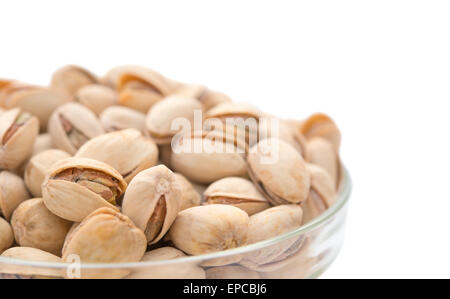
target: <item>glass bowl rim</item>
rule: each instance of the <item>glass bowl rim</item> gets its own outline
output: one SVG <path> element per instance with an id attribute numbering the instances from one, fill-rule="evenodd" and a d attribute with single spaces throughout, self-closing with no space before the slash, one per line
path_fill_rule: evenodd
<path id="1" fill-rule="evenodd" d="M 319 227 L 324 224 L 335 215 L 341 211 L 348 201 L 352 190 L 352 181 L 348 171 L 344 166 L 343 173 L 343 180 L 338 192 L 338 198 L 335 204 L 318 217 L 306 224 L 290 232 L 274 237 L 270 239 L 232 249 L 200 255 L 190 256 L 169 260 L 151 261 L 127 263 L 101 263 L 81 264 L 79 269 L 126 269 L 168 265 L 182 263 L 199 263 L 206 260 L 229 257 L 229 256 L 242 254 L 262 249 L 292 237 L 309 232 Z M 74 264 L 69 263 L 42 262 L 0 256 L 0 263 L 18 266 L 23 266 L 39 268 L 64 269 Z"/>

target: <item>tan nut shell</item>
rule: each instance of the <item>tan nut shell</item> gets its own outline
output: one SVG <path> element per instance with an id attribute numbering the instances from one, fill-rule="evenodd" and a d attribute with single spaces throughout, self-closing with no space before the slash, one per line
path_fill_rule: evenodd
<path id="1" fill-rule="evenodd" d="M 180 186 L 182 195 L 180 198 L 180 206 L 179 211 L 181 211 L 195 206 L 199 206 L 201 203 L 201 197 L 200 195 L 191 183 L 182 175 L 178 173 L 174 173 Z"/>
<path id="2" fill-rule="evenodd" d="M 2 216 L 7 220 L 9 220 L 13 212 L 20 203 L 30 198 L 22 178 L 15 174 L 7 171 L 0 171 L 0 216 Z"/>
<path id="3" fill-rule="evenodd" d="M 262 111 L 250 104 L 245 102 L 228 102 L 228 101 L 218 105 L 206 112 L 206 118 L 222 118 L 233 117 L 253 118 L 258 119 L 264 115 Z"/>
<path id="4" fill-rule="evenodd" d="M 152 239 L 147 238 L 149 244 L 153 244 L 159 241 L 169 229 L 175 219 L 179 210 L 179 204 L 181 200 L 181 188 L 175 175 L 164 165 L 159 165 L 143 171 L 136 175 L 130 183 L 124 197 L 122 205 L 122 212 L 126 215 L 141 229 L 147 233 L 147 229 L 151 229 L 149 226 L 149 222 L 156 209 L 158 202 L 162 199 L 165 203 L 166 211 L 160 232 Z"/>
<path id="5" fill-rule="evenodd" d="M 53 254 L 60 257 L 66 235 L 70 228 L 72 223 L 56 216 L 47 209 L 44 204 L 42 198 L 34 198 L 21 203 L 14 212 L 11 219 L 11 223 L 16 241 L 20 246 L 37 248 Z"/>
<path id="6" fill-rule="evenodd" d="M 202 103 L 204 110 L 207 111 L 216 106 L 225 102 L 231 102 L 230 97 L 223 93 L 207 89 L 205 86 L 194 84 L 184 84 L 174 91 L 174 94 L 179 96 L 186 97 L 194 98 L 198 100 Z"/>
<path id="7" fill-rule="evenodd" d="M 101 112 L 107 108 L 117 103 L 117 93 L 112 89 L 108 87 L 102 85 L 96 84 L 88 85 L 81 88 L 77 91 L 74 97 L 75 101 L 80 103 L 88 108 L 92 111 L 97 115 L 100 115 Z"/>
<path id="8" fill-rule="evenodd" d="M 232 265 L 228 266 L 213 267 L 206 270 L 206 279 L 257 279 L 261 278 L 258 272 L 254 271 L 238 265 Z"/>
<path id="9" fill-rule="evenodd" d="M 90 169 L 100 171 L 118 180 L 120 189 L 117 198 L 125 191 L 127 185 L 119 173 L 110 166 L 100 161 L 84 158 L 72 157 L 57 162 L 53 164 L 42 186 L 43 198 L 46 207 L 54 214 L 64 219 L 76 222 L 80 222 L 89 214 L 101 207 L 108 207 L 117 210 L 117 208 L 105 200 L 99 195 L 80 185 L 69 181 L 52 179 L 53 176 L 67 169 L 73 168 Z"/>
<path id="10" fill-rule="evenodd" d="M 328 115 L 321 113 L 317 113 L 312 115 L 306 120 L 301 124 L 300 129 L 301 133 L 308 139 L 316 137 L 321 137 L 329 141 L 338 153 L 341 141 L 341 135 L 340 131 L 335 123 Z"/>
<path id="11" fill-rule="evenodd" d="M 52 77 L 51 84 L 52 87 L 65 91 L 69 95 L 73 95 L 82 87 L 88 85 L 94 84 L 98 82 L 98 80 L 96 76 L 87 70 L 81 67 L 72 65 L 68 65 L 59 69 L 55 71 Z"/>
<path id="12" fill-rule="evenodd" d="M 335 149 L 331 143 L 325 139 L 320 137 L 314 137 L 309 140 L 307 144 L 309 154 L 309 158 L 308 162 L 319 166 L 326 170 L 329 174 L 332 179 L 336 189 L 339 187 L 342 177 L 342 169 L 340 160 L 338 155 Z"/>
<path id="13" fill-rule="evenodd" d="M 191 262 L 186 262 L 186 263 L 170 265 L 153 266 L 138 268 L 131 273 L 130 275 L 125 278 L 130 279 L 205 279 L 205 271 L 200 267 Z M 141 262 L 161 261 L 171 260 L 187 256 L 181 251 L 172 247 L 163 247 L 145 253 L 144 257 L 142 258 Z"/>
<path id="14" fill-rule="evenodd" d="M 95 137 L 84 144 L 76 153 L 76 157 L 81 157 L 93 159 L 103 162 L 109 165 L 119 172 L 123 177 L 128 184 L 134 176 L 143 170 L 156 165 L 158 158 L 158 149 L 156 145 L 151 139 L 144 137 L 140 131 L 133 129 L 128 129 L 120 131 L 105 134 Z"/>
<path id="15" fill-rule="evenodd" d="M 101 80 L 103 84 L 107 85 L 113 88 L 117 88 L 119 84 L 122 75 L 130 74 L 134 74 L 137 76 L 141 75 L 142 76 L 149 76 L 153 75 L 159 77 L 163 80 L 167 81 L 167 78 L 165 78 L 160 74 L 155 71 L 145 67 L 138 65 L 121 65 L 111 69 L 105 74 Z M 148 73 L 150 75 L 144 75 Z"/>
<path id="16" fill-rule="evenodd" d="M 264 197 L 257 189 L 252 182 L 246 179 L 237 177 L 228 177 L 215 182 L 208 187 L 204 192 L 205 202 L 209 204 L 227 204 L 232 205 L 246 211 L 249 216 L 271 207 Z"/>
<path id="17" fill-rule="evenodd" d="M 13 231 L 9 223 L 4 219 L 0 217 L 0 254 L 4 251 L 12 246 L 14 242 L 14 238 Z"/>
<path id="18" fill-rule="evenodd" d="M 63 260 L 67 260 L 70 256 L 74 254 L 78 255 L 82 264 L 97 263 L 119 263 L 136 262 L 140 261 L 144 254 L 147 246 L 146 238 L 143 232 L 135 226 L 131 220 L 126 216 L 110 208 L 101 208 L 88 215 L 67 237 L 63 249 Z M 125 270 L 82 270 L 82 277 L 93 278 L 121 278 L 129 273 Z"/>
<path id="19" fill-rule="evenodd" d="M 77 103 L 68 103 L 59 107 L 55 110 L 50 118 L 48 126 L 48 130 L 51 135 L 54 146 L 71 154 L 75 154 L 78 149 L 72 144 L 64 130 L 59 117 L 61 115 L 73 124 L 73 126 L 83 133 L 88 139 L 95 137 L 104 133 L 103 128 L 99 120 L 94 113 L 82 105 Z"/>
<path id="20" fill-rule="evenodd" d="M 55 149 L 50 149 L 39 153 L 31 158 L 27 165 L 25 169 L 24 180 L 27 187 L 31 194 L 35 197 L 42 197 L 42 192 L 41 187 L 48 172 L 53 164 L 58 161 L 70 157 L 70 155 L 63 151 Z"/>
<path id="21" fill-rule="evenodd" d="M 8 130 L 22 111 L 18 107 L 7 111 L 0 115 L 0 140 L 1 144 L 0 153 L 0 168 L 4 169 L 13 170 L 17 168 L 31 156 L 35 140 L 39 132 L 39 122 L 37 118 L 33 116 L 29 119 L 13 134 L 4 145 L 2 141 Z"/>
<path id="22" fill-rule="evenodd" d="M 145 123 L 146 115 L 143 113 L 126 107 L 120 106 L 112 106 L 105 109 L 100 115 L 100 121 L 105 131 L 109 132 L 114 131 L 121 130 L 129 128 L 133 128 L 145 133 Z"/>
<path id="23" fill-rule="evenodd" d="M 250 176 L 256 185 L 272 204 L 276 205 L 280 204 L 299 203 L 307 199 L 310 187 L 310 175 L 306 168 L 305 162 L 299 152 L 295 150 L 292 146 L 282 140 L 270 139 L 266 139 L 261 141 L 251 149 L 247 158 Z"/>
<path id="24" fill-rule="evenodd" d="M 37 136 L 33 146 L 33 149 L 31 157 L 43 151 L 48 150 L 53 148 L 52 140 L 50 134 L 48 133 L 43 133 L 45 134 L 40 134 Z"/>

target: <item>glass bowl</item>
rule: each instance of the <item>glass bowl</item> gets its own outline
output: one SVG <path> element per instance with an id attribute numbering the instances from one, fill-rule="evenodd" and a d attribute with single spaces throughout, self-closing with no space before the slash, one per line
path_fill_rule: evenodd
<path id="1" fill-rule="evenodd" d="M 320 216 L 303 226 L 295 230 L 277 237 L 250 245 L 229 250 L 205 255 L 184 257 L 178 259 L 116 264 L 80 264 L 75 260 L 69 264 L 32 261 L 8 258 L 0 256 L 0 278 L 134 278 L 189 278 L 193 279 L 204 278 L 236 278 L 240 279 L 265 278 L 269 279 L 290 278 L 317 278 L 329 267 L 338 254 L 343 243 L 348 202 L 351 191 L 351 180 L 349 174 L 345 169 L 343 179 L 336 203 Z"/>

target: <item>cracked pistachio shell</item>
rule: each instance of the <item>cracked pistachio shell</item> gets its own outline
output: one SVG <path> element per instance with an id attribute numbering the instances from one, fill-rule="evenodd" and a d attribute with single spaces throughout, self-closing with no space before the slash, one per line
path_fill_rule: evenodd
<path id="1" fill-rule="evenodd" d="M 4 219 L 0 217 L 0 254 L 4 251 L 12 246 L 14 242 L 14 238 L 13 231 L 9 223 Z"/>
<path id="2" fill-rule="evenodd" d="M 214 204 L 194 207 L 181 211 L 178 215 L 169 232 L 170 237 L 174 245 L 179 249 L 190 255 L 198 255 L 216 252 L 239 247 L 246 244 L 249 219 L 247 213 L 240 209 L 230 205 L 226 205 Z M 231 264 L 240 260 L 241 256 L 233 256 L 222 259 L 207 261 L 205 265 L 218 265 Z"/>
<path id="3" fill-rule="evenodd" d="M 7 171 L 0 171 L 0 216 L 4 217 L 7 220 L 9 220 L 13 212 L 20 203 L 30 198 L 22 178 L 15 174 Z"/>
<path id="4" fill-rule="evenodd" d="M 233 176 L 247 176 L 247 168 L 244 155 L 246 151 L 246 145 L 240 143 L 234 144 L 234 137 L 229 138 L 218 132 L 195 132 L 182 137 L 174 144 L 177 150 L 172 152 L 171 161 L 171 165 L 174 170 L 182 174 L 188 179 L 201 184 L 208 184 L 223 178 Z M 195 150 L 199 148 L 199 153 Z"/>
<path id="5" fill-rule="evenodd" d="M 300 203 L 306 199 L 308 195 L 310 187 L 310 175 L 306 168 L 306 164 L 300 153 L 287 143 L 281 140 L 273 139 L 266 139 L 261 141 L 251 149 L 247 158 L 249 174 L 255 184 L 271 203 L 274 205 L 294 203 Z"/>
<path id="6" fill-rule="evenodd" d="M 202 268 L 191 262 L 187 262 L 180 264 L 169 265 L 151 266 L 138 268 L 132 272 L 129 276 L 125 277 L 128 279 L 205 279 L 205 272 Z M 141 262 L 164 261 L 185 257 L 187 256 L 181 251 L 172 247 L 164 247 L 146 252 Z"/>
<path id="7" fill-rule="evenodd" d="M 307 168 L 311 175 L 311 188 L 308 199 L 301 204 L 304 213 L 303 222 L 304 224 L 309 222 L 320 215 L 328 209 L 332 205 L 333 205 L 336 199 L 336 190 L 332 180 L 328 173 L 322 168 L 312 164 L 307 164 Z"/>
<path id="8" fill-rule="evenodd" d="M 70 155 L 63 151 L 55 149 L 50 149 L 39 153 L 32 157 L 28 163 L 25 169 L 24 179 L 26 186 L 30 192 L 34 197 L 38 197 L 42 196 L 41 186 L 44 181 L 48 171 L 53 164 L 58 161 L 70 157 Z"/>
<path id="9" fill-rule="evenodd" d="M 102 125 L 105 131 L 109 132 L 132 128 L 136 129 L 144 133 L 145 131 L 145 123 L 146 115 L 143 113 L 126 107 L 120 106 L 111 106 L 102 111 L 99 118 Z"/>
<path id="10" fill-rule="evenodd" d="M 116 201 L 124 192 L 127 185 L 120 174 L 109 165 L 96 160 L 84 158 L 73 157 L 61 160 L 53 164 L 42 186 L 43 199 L 46 206 L 52 213 L 64 219 L 76 222 L 80 222 L 89 214 L 101 207 L 107 207 L 118 210 L 114 205 Z"/>
<path id="11" fill-rule="evenodd" d="M 51 86 L 57 89 L 59 89 L 65 92 L 69 95 L 72 96 L 81 88 L 85 86 L 98 83 L 98 78 L 93 74 L 89 71 L 81 67 L 72 65 L 68 65 L 59 69 L 55 71 L 51 80 Z"/>
<path id="12" fill-rule="evenodd" d="M 33 146 L 32 155 L 30 156 L 33 156 L 37 154 L 46 150 L 52 149 L 53 147 L 52 141 L 51 137 L 49 133 L 42 133 L 44 134 L 39 134 L 36 138 Z"/>
<path id="13" fill-rule="evenodd" d="M 85 106 L 95 113 L 96 115 L 100 115 L 101 112 L 107 108 L 117 103 L 117 95 L 116 91 L 106 86 L 98 84 L 91 84 L 93 85 L 88 85 L 81 88 L 77 91 L 73 100 Z"/>
<path id="14" fill-rule="evenodd" d="M 251 216 L 249 222 L 247 244 L 252 244 L 279 236 L 299 228 L 302 224 L 303 212 L 301 207 L 297 205 L 280 205 L 263 211 Z M 281 260 L 295 253 L 299 248 L 304 238 L 296 236 L 282 241 L 262 249 L 247 254 L 240 263 L 245 266 L 251 269 L 258 270 L 261 265 L 273 263 Z"/>
<path id="15" fill-rule="evenodd" d="M 175 176 L 181 188 L 181 192 L 182 196 L 180 198 L 180 206 L 179 211 L 181 211 L 195 206 L 199 206 L 201 203 L 201 197 L 200 195 L 191 183 L 182 175 L 178 173 L 175 173 Z"/>
<path id="16" fill-rule="evenodd" d="M 75 154 L 78 149 L 85 143 L 92 138 L 105 133 L 99 120 L 94 113 L 84 106 L 77 103 L 68 103 L 57 108 L 53 113 L 49 121 L 48 130 L 51 135 L 54 146 L 71 154 Z"/>
<path id="17" fill-rule="evenodd" d="M 308 140 L 315 137 L 320 137 L 325 139 L 329 141 L 333 146 L 336 152 L 338 152 L 340 147 L 341 139 L 341 135 L 340 131 L 335 123 L 328 115 L 321 113 L 317 113 L 312 115 L 301 124 L 300 129 L 301 132 Z"/>
<path id="18" fill-rule="evenodd" d="M 49 211 L 44 204 L 42 198 L 34 198 L 21 203 L 14 212 L 11 219 L 11 225 L 13 229 L 16 242 L 21 246 L 37 248 L 53 254 L 60 257 L 66 235 L 71 227 L 72 223 L 61 218 L 60 218 Z"/>
<path id="19" fill-rule="evenodd" d="M 100 208 L 89 215 L 74 229 L 67 235 L 62 252 L 62 259 L 66 261 L 70 259 L 71 255 L 78 255 L 81 264 L 100 263 L 123 263 L 136 262 L 140 261 L 146 251 L 147 245 L 146 239 L 144 233 L 138 228 L 133 223 L 128 217 L 110 208 Z M 129 270 L 82 270 L 81 276 L 84 278 L 120 278 L 129 274 Z"/>
<path id="20" fill-rule="evenodd" d="M 195 84 L 184 84 L 175 90 L 174 94 L 178 96 L 194 98 L 200 101 L 205 111 L 207 111 L 216 106 L 223 103 L 227 102 L 231 102 L 230 97 L 223 93 L 215 91 L 210 90 L 204 86 Z"/>
<path id="21" fill-rule="evenodd" d="M 234 118 L 241 117 L 245 119 L 248 118 L 253 118 L 258 119 L 264 115 L 262 111 L 252 105 L 245 102 L 228 102 L 228 101 L 218 105 L 206 112 L 206 118 Z"/>
<path id="22" fill-rule="evenodd" d="M 248 215 L 252 215 L 270 207 L 269 203 L 261 193 L 257 189 L 252 182 L 246 179 L 237 177 L 228 177 L 212 183 L 204 192 L 205 202 L 208 204 L 226 204 L 235 206 L 245 211 Z"/>
<path id="23" fill-rule="evenodd" d="M 47 267 L 43 268 L 35 266 L 28 266 L 11 263 L 0 263 L 0 273 L 20 275 L 22 276 L 36 278 L 63 278 L 63 269 L 59 268 L 51 268 Z M 35 262 L 54 263 L 62 263 L 61 258 L 52 254 L 36 248 L 26 247 L 12 247 L 4 252 L 1 256 L 4 257 Z"/>
<path id="24" fill-rule="evenodd" d="M 147 238 L 148 244 L 154 244 L 161 240 L 169 229 L 178 213 L 182 194 L 180 185 L 174 174 L 165 165 L 159 165 L 143 171 L 136 175 L 130 183 L 122 203 L 122 212 L 129 217 L 139 228 L 143 230 Z"/>
<path id="25" fill-rule="evenodd" d="M 261 278 L 258 272 L 246 268 L 238 265 L 230 265 L 226 266 L 222 266 L 209 268 L 206 271 L 206 279 L 259 279 Z"/>
<path id="26" fill-rule="evenodd" d="M 168 80 L 160 74 L 155 71 L 145 67 L 137 65 L 123 65 L 112 68 L 100 79 L 102 83 L 115 89 L 119 85 L 120 79 L 122 75 L 131 74 L 138 76 L 140 75 L 145 77 L 145 74 L 150 74 L 155 76 L 159 76 L 161 79 Z"/>
<path id="27" fill-rule="evenodd" d="M 147 115 L 146 122 L 146 127 L 150 136 L 159 144 L 169 144 L 174 135 L 179 132 L 179 128 L 173 129 L 172 127 L 174 120 L 182 118 L 193 124 L 195 111 L 202 111 L 202 106 L 200 102 L 193 98 L 185 98 L 177 96 L 170 96 L 162 100 L 152 106 Z"/>
<path id="28" fill-rule="evenodd" d="M 100 161 L 109 165 L 119 172 L 128 184 L 134 176 L 143 170 L 156 165 L 158 158 L 158 149 L 156 145 L 151 139 L 144 136 L 140 131 L 133 129 L 127 129 L 101 135 L 93 138 L 84 144 L 77 152 L 76 157 L 81 157 L 88 158 Z"/>
<path id="29" fill-rule="evenodd" d="M 0 168 L 4 169 L 13 170 L 17 168 L 31 156 L 35 140 L 39 132 L 39 122 L 37 118 L 18 108 L 10 109 L 0 115 L 0 139 L 1 143 L 0 154 Z"/>

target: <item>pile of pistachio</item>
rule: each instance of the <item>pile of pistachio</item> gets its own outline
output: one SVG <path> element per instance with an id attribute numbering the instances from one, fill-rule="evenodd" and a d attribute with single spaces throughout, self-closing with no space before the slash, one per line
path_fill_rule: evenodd
<path id="1" fill-rule="evenodd" d="M 276 118 L 249 104 L 233 101 L 226 95 L 201 85 L 182 83 L 168 78 L 152 70 L 136 66 L 120 66 L 100 77 L 81 67 L 67 66 L 55 71 L 49 86 L 37 86 L 13 80 L 0 80 L 0 253 L 5 257 L 45 262 L 72 262 L 74 255 L 83 263 L 120 263 L 171 259 L 217 252 L 259 242 L 292 231 L 320 215 L 335 202 L 342 175 L 342 169 L 339 157 L 340 133 L 334 122 L 325 114 L 315 114 L 304 120 L 289 120 Z M 237 141 L 211 129 L 207 132 L 194 130 L 184 133 L 185 140 L 198 141 L 213 136 L 216 143 L 243 151 L 187 153 L 174 151 L 171 142 L 178 131 L 171 125 L 177 117 L 193 121 L 195 111 L 202 111 L 205 119 L 215 118 L 221 120 L 240 117 L 257 119 L 272 118 L 279 122 L 279 132 L 264 139 Z M 288 257 L 294 242 L 284 242 L 283 248 L 257 254 L 233 256 L 175 269 L 156 267 L 151 270 L 111 270 L 83 273 L 83 277 L 162 277 L 174 275 L 193 278 L 253 277 L 261 267 Z M 0 263 L 0 273 L 26 276 L 65 277 L 58 269 L 39 270 Z M 264 144 L 277 140 L 277 159 L 275 163 L 261 163 L 267 153 Z M 246 132 L 234 127 L 234 137 Z"/>

